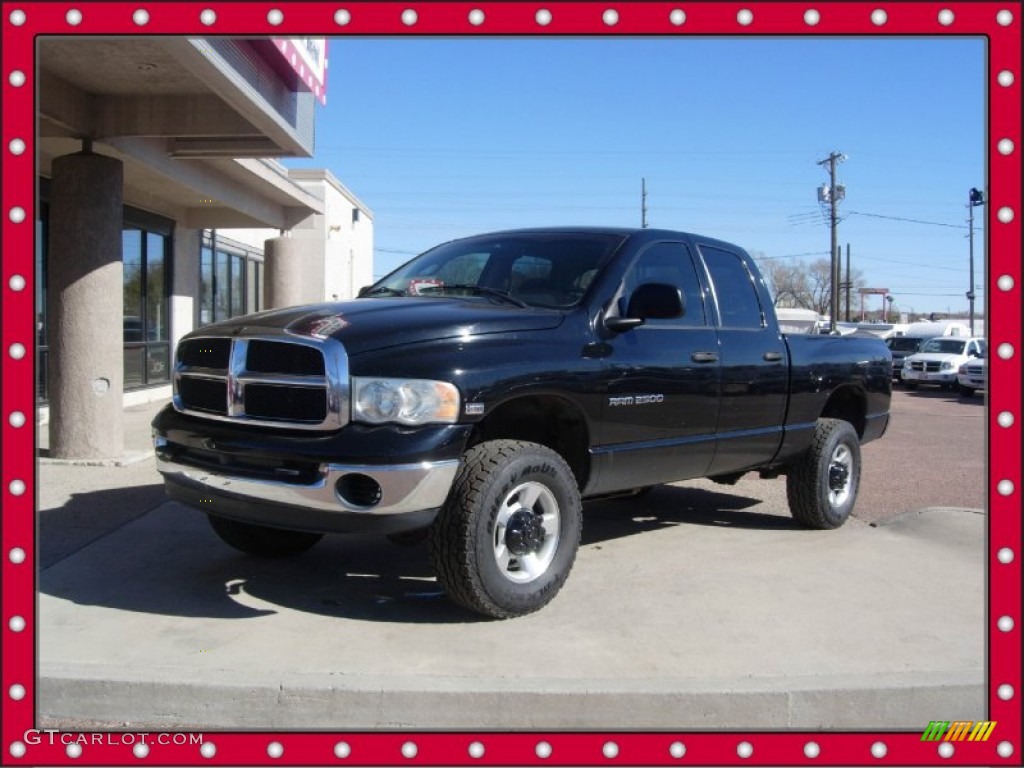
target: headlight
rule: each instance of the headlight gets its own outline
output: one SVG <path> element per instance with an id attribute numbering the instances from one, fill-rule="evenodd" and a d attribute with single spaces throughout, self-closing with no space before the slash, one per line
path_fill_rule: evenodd
<path id="1" fill-rule="evenodd" d="M 454 423 L 458 418 L 460 398 L 456 387 L 448 382 L 425 380 L 384 378 L 352 377 L 352 420 L 375 424 L 392 422 L 408 425 L 416 425 L 430 423 Z"/>
<path id="2" fill-rule="evenodd" d="M 943 361 L 941 365 L 941 370 L 950 370 L 954 367 L 952 362 L 947 360 L 948 361 Z"/>

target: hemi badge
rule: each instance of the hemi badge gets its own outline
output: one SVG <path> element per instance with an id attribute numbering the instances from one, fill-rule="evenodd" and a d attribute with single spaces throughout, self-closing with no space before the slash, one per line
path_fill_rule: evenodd
<path id="1" fill-rule="evenodd" d="M 465 403 L 465 413 L 467 416 L 472 415 L 482 415 L 485 411 L 485 403 Z"/>

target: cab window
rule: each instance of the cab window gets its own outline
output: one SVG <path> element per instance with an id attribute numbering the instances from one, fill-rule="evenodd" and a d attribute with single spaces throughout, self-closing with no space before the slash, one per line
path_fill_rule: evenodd
<path id="1" fill-rule="evenodd" d="M 646 283 L 665 283 L 679 287 L 683 296 L 685 311 L 681 317 L 669 319 L 651 319 L 645 324 L 651 326 L 691 327 L 707 325 L 702 292 L 690 252 L 683 243 L 664 242 L 651 245 L 640 254 L 625 276 L 620 302 L 620 313 L 625 314 L 629 298 L 637 287 Z"/>
<path id="2" fill-rule="evenodd" d="M 728 328 L 760 329 L 765 326 L 763 309 L 758 297 L 753 278 L 744 262 L 738 254 L 719 248 L 700 244 L 699 248 L 703 257 L 712 281 L 722 326 Z"/>

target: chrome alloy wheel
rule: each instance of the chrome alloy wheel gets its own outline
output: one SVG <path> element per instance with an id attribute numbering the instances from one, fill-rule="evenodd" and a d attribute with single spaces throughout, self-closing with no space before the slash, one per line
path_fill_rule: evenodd
<path id="1" fill-rule="evenodd" d="M 517 584 L 529 583 L 542 576 L 549 568 L 558 546 L 560 529 L 560 513 L 557 501 L 552 493 L 545 485 L 535 482 L 527 482 L 518 486 L 508 494 L 498 511 L 494 527 L 493 550 L 496 564 L 504 577 Z"/>
<path id="2" fill-rule="evenodd" d="M 842 506 L 847 500 L 851 492 L 851 476 L 853 472 L 853 454 L 847 445 L 840 443 L 833 452 L 828 466 L 828 497 L 830 505 L 834 508 Z"/>

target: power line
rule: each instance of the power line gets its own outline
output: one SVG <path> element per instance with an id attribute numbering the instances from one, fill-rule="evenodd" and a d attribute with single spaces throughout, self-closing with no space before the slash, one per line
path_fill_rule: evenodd
<path id="1" fill-rule="evenodd" d="M 968 226 L 921 220 L 878 214 L 852 211 L 848 211 L 848 214 L 876 218 L 926 225 L 954 228 L 968 229 Z"/>

